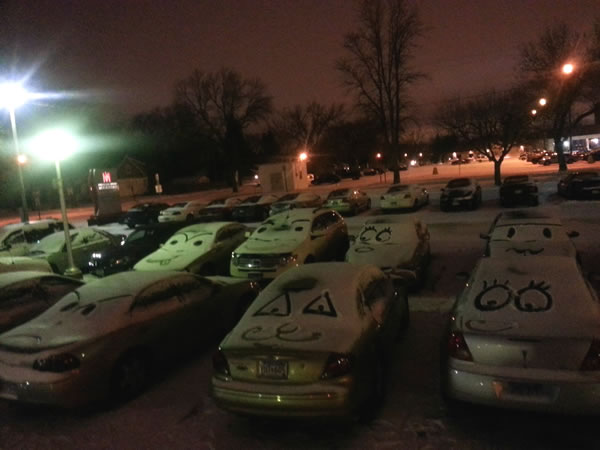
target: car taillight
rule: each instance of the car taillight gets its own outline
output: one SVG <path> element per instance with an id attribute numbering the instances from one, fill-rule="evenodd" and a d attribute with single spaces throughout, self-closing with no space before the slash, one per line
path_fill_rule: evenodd
<path id="1" fill-rule="evenodd" d="M 593 371 L 600 370 L 600 340 L 593 340 L 587 353 L 581 365 L 580 370 Z"/>
<path id="2" fill-rule="evenodd" d="M 352 359 L 351 355 L 335 353 L 331 353 L 325 364 L 324 370 L 321 375 L 321 379 L 329 379 L 339 377 L 347 374 L 351 371 L 352 367 Z"/>
<path id="3" fill-rule="evenodd" d="M 219 348 L 213 355 L 212 360 L 214 369 L 216 373 L 227 376 L 231 375 L 229 367 L 228 362 L 222 350 Z"/>
<path id="4" fill-rule="evenodd" d="M 53 372 L 58 373 L 65 372 L 80 368 L 80 360 L 71 354 L 65 353 L 64 354 L 52 355 L 46 358 L 35 359 L 32 369 L 44 372 Z"/>
<path id="5" fill-rule="evenodd" d="M 450 357 L 461 360 L 468 361 L 473 361 L 473 359 L 465 340 L 463 334 L 460 332 L 450 332 L 447 347 L 448 353 Z"/>

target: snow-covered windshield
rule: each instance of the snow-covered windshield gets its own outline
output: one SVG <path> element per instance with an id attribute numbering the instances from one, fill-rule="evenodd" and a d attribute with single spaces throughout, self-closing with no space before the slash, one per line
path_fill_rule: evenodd
<path id="1" fill-rule="evenodd" d="M 338 189 L 333 191 L 328 195 L 327 199 L 328 198 L 341 197 L 345 197 L 349 192 L 351 190 L 347 189 Z"/>
<path id="2" fill-rule="evenodd" d="M 34 253 L 38 252 L 49 253 L 55 253 L 61 251 L 65 243 L 65 239 L 64 232 L 60 231 L 49 235 L 45 237 L 32 247 L 31 252 Z M 78 232 L 72 232 L 70 235 L 71 243 L 78 236 Z"/>
<path id="3" fill-rule="evenodd" d="M 260 227 L 254 232 L 250 238 L 251 239 L 261 240 L 261 235 L 275 233 L 283 233 L 287 232 L 307 234 L 310 228 L 310 219 L 302 219 L 288 220 L 285 218 L 277 220 L 269 219 L 262 223 Z"/>
<path id="4" fill-rule="evenodd" d="M 187 202 L 183 202 L 181 203 L 177 203 L 171 206 L 173 208 L 183 208 L 189 203 Z"/>
<path id="5" fill-rule="evenodd" d="M 278 200 L 280 201 L 288 201 L 293 200 L 298 197 L 299 194 L 297 193 L 290 193 L 292 194 L 287 194 L 283 196 Z"/>

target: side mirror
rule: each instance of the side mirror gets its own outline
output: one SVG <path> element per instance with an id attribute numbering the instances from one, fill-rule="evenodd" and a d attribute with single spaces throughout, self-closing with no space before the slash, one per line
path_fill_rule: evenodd
<path id="1" fill-rule="evenodd" d="M 490 236 L 486 233 L 480 233 L 479 237 L 482 239 L 487 240 L 491 239 L 490 238 Z"/>
<path id="2" fill-rule="evenodd" d="M 570 238 L 578 237 L 581 234 L 578 231 L 572 230 L 568 232 L 567 231 L 567 236 Z"/>

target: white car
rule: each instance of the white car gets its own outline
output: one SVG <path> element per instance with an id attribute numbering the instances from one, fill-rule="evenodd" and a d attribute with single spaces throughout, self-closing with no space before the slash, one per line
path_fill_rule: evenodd
<path id="1" fill-rule="evenodd" d="M 21 256 L 26 255 L 32 246 L 46 236 L 55 232 L 63 230 L 63 222 L 55 219 L 43 219 L 43 220 L 24 223 L 16 223 L 6 225 L 0 228 L 0 256 Z"/>
<path id="2" fill-rule="evenodd" d="M 24 271 L 52 272 L 52 268 L 48 262 L 44 260 L 30 257 L 19 256 L 15 257 L 10 257 L 2 256 L 0 259 L 0 273 Z"/>
<path id="3" fill-rule="evenodd" d="M 577 251 L 570 237 L 579 236 L 576 231 L 565 232 L 561 220 L 557 216 L 543 214 L 530 210 L 515 210 L 501 213 L 496 217 L 488 233 L 480 236 L 487 241 L 485 256 L 500 257 L 513 255 L 528 256 L 536 255 L 545 256 L 564 256 L 577 257 Z"/>
<path id="4" fill-rule="evenodd" d="M 141 271 L 156 271 L 160 270 L 183 271 L 206 275 L 229 274 L 229 263 L 231 252 L 245 240 L 247 229 L 244 225 L 233 222 L 210 222 L 191 225 L 181 229 L 168 239 L 161 247 L 138 262 L 134 265 L 134 270 Z"/>
<path id="5" fill-rule="evenodd" d="M 238 247 L 232 255 L 230 268 L 232 276 L 237 277 L 257 279 L 272 279 L 291 267 L 306 263 L 321 261 L 330 261 L 343 258 L 348 246 L 348 237 L 346 223 L 340 214 L 329 209 L 298 208 L 274 215 L 265 221 L 249 236 L 248 240 Z"/>
<path id="6" fill-rule="evenodd" d="M 357 264 L 374 264 L 390 277 L 405 280 L 409 283 L 422 282 L 424 277 L 426 268 L 430 259 L 430 238 L 427 225 L 418 220 L 401 223 L 383 219 L 374 219 L 366 222 L 346 254 L 346 261 Z"/>
<path id="7" fill-rule="evenodd" d="M 441 383 L 442 393 L 452 406 L 454 400 L 500 407 L 563 413 L 596 414 L 600 409 L 600 305 L 596 294 L 584 278 L 574 258 L 562 256 L 536 256 L 531 258 L 516 256 L 507 256 L 503 258 L 482 258 L 479 262 L 451 311 L 448 331 L 442 342 Z"/>
<path id="8" fill-rule="evenodd" d="M 206 202 L 196 200 L 192 201 L 177 203 L 168 208 L 160 211 L 158 218 L 158 222 L 185 221 L 191 221 L 198 217 L 198 212 L 206 206 Z"/>
<path id="9" fill-rule="evenodd" d="M 425 188 L 418 185 L 408 185 L 401 184 L 397 185 L 392 185 L 380 198 L 380 206 L 383 212 L 396 210 L 399 209 L 415 209 L 429 203 L 429 196 L 428 192 Z"/>

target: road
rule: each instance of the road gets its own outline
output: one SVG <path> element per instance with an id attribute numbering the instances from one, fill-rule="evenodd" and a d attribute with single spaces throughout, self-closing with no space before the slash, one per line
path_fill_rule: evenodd
<path id="1" fill-rule="evenodd" d="M 482 253 L 483 243 L 477 235 L 487 230 L 492 219 L 498 212 L 496 189 L 489 185 L 484 188 L 484 204 L 481 210 L 456 213 L 441 213 L 435 202 L 420 211 L 390 216 L 402 221 L 419 218 L 429 225 L 433 256 L 425 287 L 410 295 L 411 325 L 396 348 L 390 369 L 385 403 L 377 419 L 367 425 L 287 421 L 277 422 L 239 418 L 218 409 L 208 394 L 211 372 L 211 354 L 218 341 L 204 343 L 197 353 L 169 372 L 141 397 L 119 407 L 66 411 L 43 408 L 26 408 L 2 402 L 0 406 L 0 448 L 59 448 L 76 449 L 137 448 L 254 449 L 340 449 L 505 449 L 600 448 L 595 417 L 568 417 L 477 408 L 449 411 L 440 399 L 438 367 L 439 347 L 449 307 L 465 281 L 455 276 L 460 271 L 470 272 Z M 554 180 L 541 181 L 543 199 L 541 208 L 560 214 L 567 229 L 576 229 L 581 234 L 574 242 L 582 254 L 583 271 L 598 270 L 596 262 L 600 256 L 600 202 L 563 201 L 553 194 Z M 351 232 L 357 231 L 367 217 L 363 215 L 347 219 Z M 371 186 L 373 194 L 385 186 Z"/>

